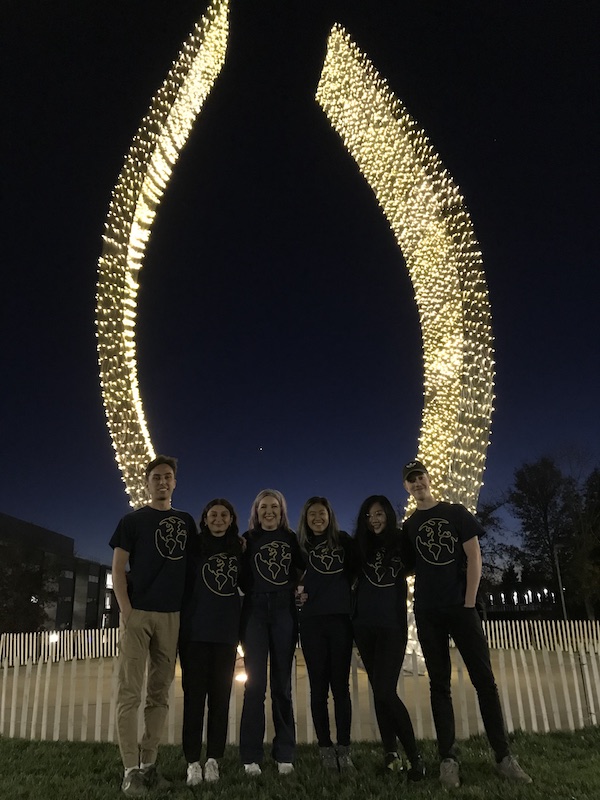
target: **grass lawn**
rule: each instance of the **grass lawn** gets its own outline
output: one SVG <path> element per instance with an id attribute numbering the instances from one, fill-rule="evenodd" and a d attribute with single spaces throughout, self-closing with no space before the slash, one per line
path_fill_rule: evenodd
<path id="1" fill-rule="evenodd" d="M 433 742 L 424 742 L 422 748 L 429 774 L 423 783 L 407 785 L 400 775 L 383 773 L 381 748 L 375 743 L 354 744 L 352 755 L 359 772 L 350 777 L 327 774 L 321 766 L 316 746 L 303 745 L 298 748 L 295 774 L 279 777 L 272 759 L 266 759 L 261 777 L 251 778 L 244 776 L 234 747 L 229 748 L 221 764 L 221 780 L 214 784 L 203 784 L 192 789 L 185 785 L 185 763 L 179 747 L 162 746 L 158 760 L 164 776 L 174 782 L 172 789 L 165 797 L 191 800 L 195 796 L 213 800 L 353 800 L 361 799 L 394 800 L 401 797 L 422 798 L 445 798 L 450 793 L 458 798 L 482 799 L 575 800 L 600 800 L 600 728 L 588 728 L 574 733 L 520 734 L 514 738 L 512 750 L 534 781 L 531 785 L 512 784 L 495 776 L 487 740 L 476 736 L 461 744 L 462 786 L 449 792 L 438 784 L 436 754 Z M 117 746 L 109 744 L 29 741 L 3 738 L 0 742 L 0 799 L 5 800 L 95 800 L 124 797 L 120 792 L 121 770 Z M 151 799 L 161 796 L 153 792 Z"/>

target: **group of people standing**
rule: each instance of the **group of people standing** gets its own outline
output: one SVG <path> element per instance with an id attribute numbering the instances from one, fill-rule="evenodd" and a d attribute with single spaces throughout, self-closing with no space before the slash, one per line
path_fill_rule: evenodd
<path id="1" fill-rule="evenodd" d="M 361 504 L 353 537 L 340 530 L 327 497 L 311 497 L 303 506 L 296 534 L 290 526 L 284 495 L 270 488 L 260 492 L 252 505 L 248 530 L 240 536 L 236 511 L 228 500 L 216 497 L 203 510 L 197 531 L 193 517 L 170 506 L 176 482 L 176 459 L 159 455 L 146 468 L 150 504 L 122 518 L 113 537 L 113 585 L 121 613 L 121 645 L 117 706 L 117 729 L 124 770 L 122 792 L 131 797 L 168 785 L 156 766 L 157 750 L 168 706 L 168 694 L 179 649 L 184 697 L 183 746 L 189 786 L 219 779 L 219 761 L 225 750 L 230 695 L 238 643 L 243 647 L 246 677 L 238 752 L 247 776 L 262 774 L 267 674 L 269 678 L 274 732 L 272 755 L 282 776 L 294 772 L 295 726 L 292 699 L 292 665 L 299 634 L 308 673 L 312 717 L 324 768 L 349 774 L 356 770 L 350 753 L 351 705 L 349 678 L 353 644 L 357 647 L 373 691 L 386 768 L 417 782 L 426 776 L 408 711 L 396 689 L 407 646 L 407 574 L 415 572 L 415 618 L 431 685 L 431 700 L 440 757 L 440 782 L 449 788 L 461 785 L 450 688 L 449 636 L 453 638 L 462 655 L 478 695 L 483 721 L 501 777 L 524 782 L 532 781 L 510 753 L 487 644 L 474 603 L 481 574 L 480 525 L 463 506 L 434 501 L 426 468 L 416 460 L 403 467 L 403 483 L 418 507 L 400 531 L 393 506 L 385 496 L 372 495 Z M 148 669 L 144 735 L 138 746 L 137 721 L 146 661 Z M 208 700 L 206 762 L 201 764 L 204 712 Z M 334 705 L 335 743 L 330 728 L 328 698 L 331 690 Z"/>

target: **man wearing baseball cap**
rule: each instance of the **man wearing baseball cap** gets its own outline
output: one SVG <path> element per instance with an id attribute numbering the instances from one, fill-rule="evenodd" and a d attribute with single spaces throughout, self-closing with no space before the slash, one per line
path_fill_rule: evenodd
<path id="1" fill-rule="evenodd" d="M 460 786 L 460 775 L 455 736 L 455 723 L 451 695 L 451 666 L 448 641 L 451 635 L 463 659 L 476 692 L 486 733 L 495 754 L 497 773 L 506 779 L 528 783 L 533 782 L 509 751 L 508 741 L 497 688 L 491 666 L 488 644 L 475 606 L 481 575 L 481 557 L 479 538 L 484 532 L 479 522 L 464 506 L 436 500 L 432 494 L 430 480 L 426 467 L 420 461 L 412 460 L 403 467 L 402 475 L 405 489 L 415 499 L 417 508 L 403 524 L 403 545 L 406 560 L 415 572 L 414 612 L 418 633 L 429 676 L 431 701 L 440 758 L 440 781 L 447 789 Z"/>

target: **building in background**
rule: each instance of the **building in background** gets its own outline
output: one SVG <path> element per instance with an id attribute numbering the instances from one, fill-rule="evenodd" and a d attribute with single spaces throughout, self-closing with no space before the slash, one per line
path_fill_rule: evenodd
<path id="1" fill-rule="evenodd" d="M 73 539 L 31 523 L 0 513 L 0 555 L 5 565 L 10 562 L 9 556 L 26 561 L 30 571 L 36 575 L 39 587 L 50 590 L 53 599 L 45 605 L 44 609 L 48 618 L 44 625 L 45 629 L 56 630 L 113 627 L 118 625 L 118 609 L 112 589 L 111 567 L 75 555 Z M 19 584 L 16 569 L 11 582 L 10 566 L 4 579 L 10 592 L 18 593 L 24 589 Z M 36 592 L 28 590 L 27 602 L 39 602 Z"/>

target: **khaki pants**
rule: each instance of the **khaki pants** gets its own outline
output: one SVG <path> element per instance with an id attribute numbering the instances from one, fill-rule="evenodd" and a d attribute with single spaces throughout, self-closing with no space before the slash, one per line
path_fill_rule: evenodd
<path id="1" fill-rule="evenodd" d="M 121 617 L 117 707 L 117 734 L 124 768 L 136 767 L 141 763 L 148 764 L 156 761 L 158 747 L 168 709 L 169 690 L 174 677 L 179 626 L 179 612 L 152 612 L 133 609 L 125 625 Z M 141 700 L 141 693 L 147 662 L 148 666 L 147 693 L 144 714 L 145 728 L 141 743 L 141 755 L 138 740 L 138 710 Z"/>

